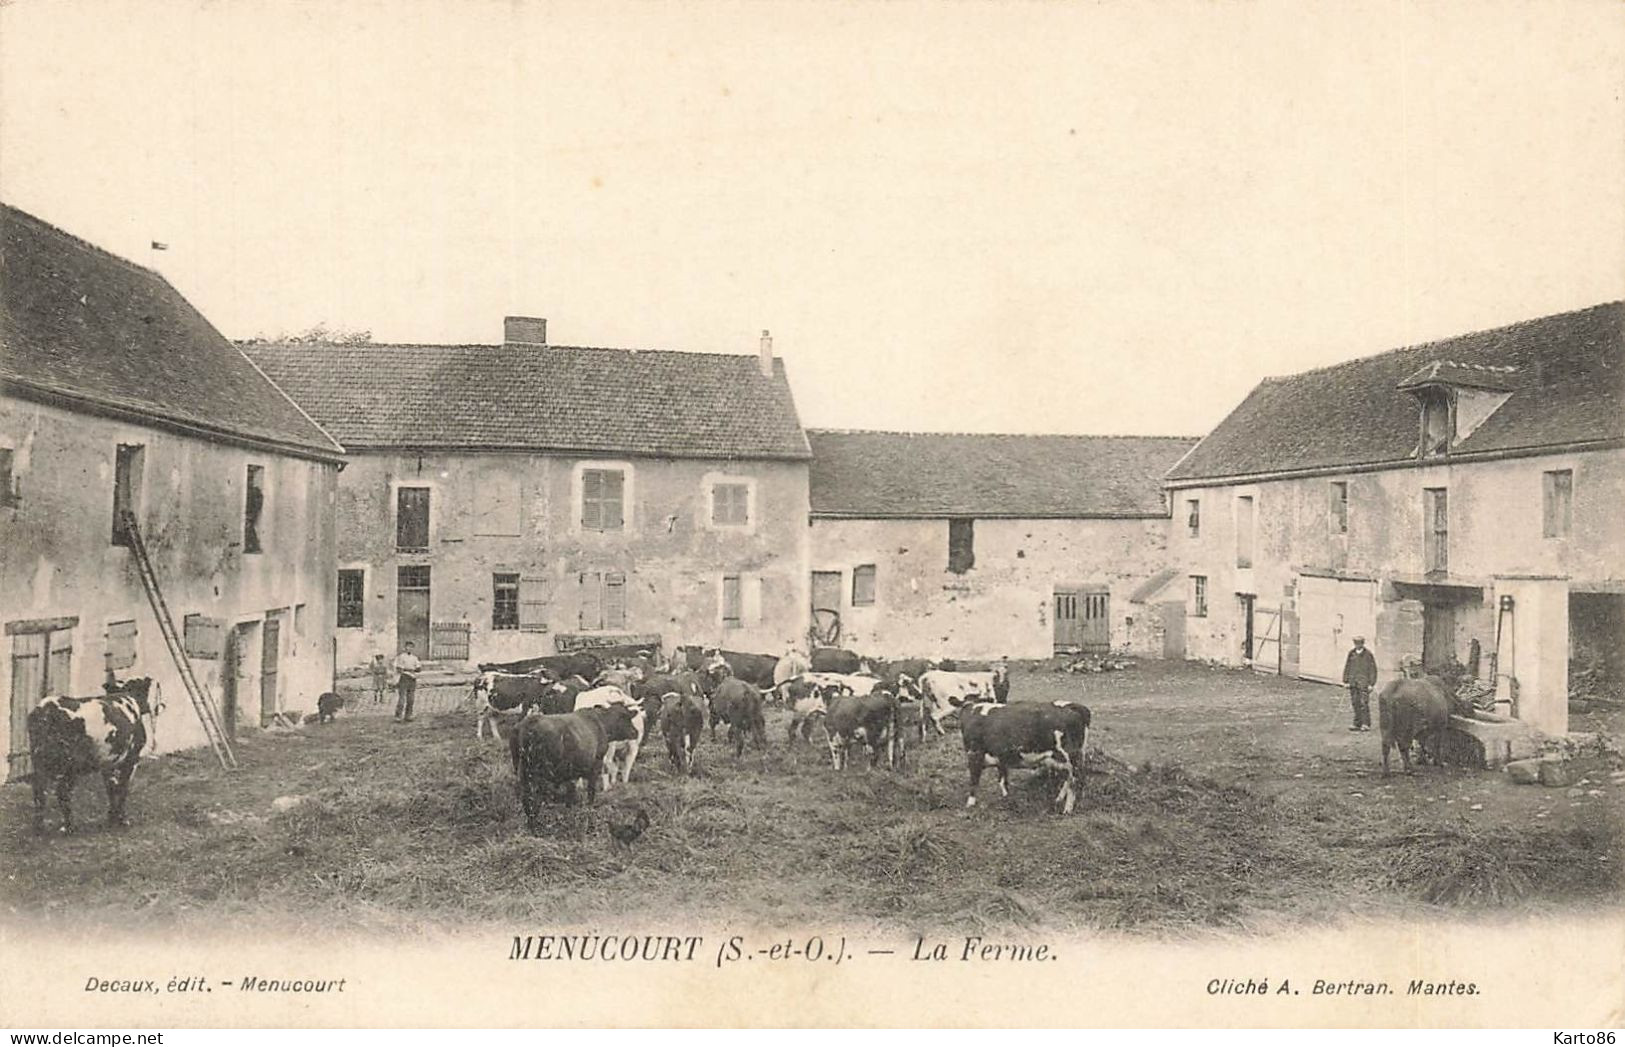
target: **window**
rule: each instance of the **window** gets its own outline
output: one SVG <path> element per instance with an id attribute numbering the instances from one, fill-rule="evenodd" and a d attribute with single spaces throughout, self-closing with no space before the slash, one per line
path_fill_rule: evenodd
<path id="1" fill-rule="evenodd" d="M 627 608 L 625 576 L 622 572 L 584 572 L 579 576 L 580 592 L 580 629 L 587 630 L 623 629 L 626 625 Z"/>
<path id="2" fill-rule="evenodd" d="M 624 505 L 625 473 L 619 470 L 589 469 L 582 472 L 582 508 L 581 525 L 585 530 L 608 531 L 618 531 L 624 528 Z"/>
<path id="3" fill-rule="evenodd" d="M 1193 538 L 1200 536 L 1200 499 L 1189 499 L 1186 503 L 1188 512 L 1187 517 L 1188 535 Z"/>
<path id="4" fill-rule="evenodd" d="M 853 606 L 873 606 L 876 598 L 876 566 L 871 564 L 857 566 L 853 569 L 851 602 Z"/>
<path id="5" fill-rule="evenodd" d="M 137 659 L 137 629 L 135 621 L 120 621 L 108 623 L 106 638 L 105 665 L 109 671 L 125 669 L 134 665 Z"/>
<path id="6" fill-rule="evenodd" d="M 221 657 L 226 624 L 223 619 L 194 614 L 186 614 L 183 619 L 183 638 L 185 652 L 190 659 L 217 659 Z"/>
<path id="7" fill-rule="evenodd" d="M 749 517 L 750 487 L 747 483 L 729 482 L 712 485 L 712 523 L 716 526 L 747 526 L 750 521 Z"/>
<path id="8" fill-rule="evenodd" d="M 13 471 L 13 452 L 11 448 L 0 447 L 0 508 L 15 507 L 20 501 L 16 487 Z"/>
<path id="9" fill-rule="evenodd" d="M 1348 482 L 1334 481 L 1330 483 L 1330 509 L 1329 524 L 1330 534 L 1339 535 L 1348 534 Z"/>
<path id="10" fill-rule="evenodd" d="M 1422 430 L 1420 456 L 1426 458 L 1447 453 L 1453 438 L 1451 412 L 1448 394 L 1441 389 L 1429 389 L 1423 395 L 1421 426 Z"/>
<path id="11" fill-rule="evenodd" d="M 516 573 L 494 573 L 493 581 L 492 630 L 515 630 L 519 628 L 520 620 L 520 575 Z"/>
<path id="12" fill-rule="evenodd" d="M 1196 617 L 1207 617 L 1207 578 L 1203 576 L 1190 576 L 1191 584 L 1191 616 Z"/>
<path id="13" fill-rule="evenodd" d="M 1236 567 L 1241 568 L 1250 568 L 1253 563 L 1254 525 L 1254 500 L 1252 496 L 1238 496 L 1236 503 Z"/>
<path id="14" fill-rule="evenodd" d="M 429 547 L 430 489 L 426 487 L 404 487 L 397 488 L 397 549 L 412 551 L 424 551 Z"/>
<path id="15" fill-rule="evenodd" d="M 1543 537 L 1568 537 L 1571 532 L 1572 510 L 1572 471 L 1568 470 L 1546 471 L 1543 475 Z"/>
<path id="16" fill-rule="evenodd" d="M 336 624 L 338 628 L 361 628 L 364 624 L 364 608 L 365 604 L 364 585 L 364 569 L 340 569 L 337 578 L 337 619 Z"/>
<path id="17" fill-rule="evenodd" d="M 264 470 L 262 466 L 248 465 L 247 470 L 243 532 L 243 553 L 258 553 L 262 551 L 259 528 L 264 502 Z"/>
<path id="18" fill-rule="evenodd" d="M 725 628 L 737 628 L 742 625 L 743 609 L 741 578 L 736 575 L 729 575 L 722 578 L 722 623 Z"/>
<path id="19" fill-rule="evenodd" d="M 140 493 L 144 461 L 144 445 L 131 445 L 119 444 L 115 451 L 113 522 L 111 544 L 129 547 L 131 542 L 124 525 L 124 514 L 138 514 L 140 506 Z"/>
<path id="20" fill-rule="evenodd" d="M 974 546 L 974 519 L 951 519 L 949 523 L 949 546 L 948 571 L 954 573 L 964 573 L 973 568 L 975 563 Z"/>
<path id="21" fill-rule="evenodd" d="M 1447 490 L 1443 488 L 1424 488 L 1425 568 L 1426 573 L 1441 573 L 1448 571 L 1448 513 Z"/>

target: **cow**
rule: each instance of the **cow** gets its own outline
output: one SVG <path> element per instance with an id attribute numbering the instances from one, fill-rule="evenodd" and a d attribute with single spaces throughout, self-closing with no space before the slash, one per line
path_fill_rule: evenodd
<path id="1" fill-rule="evenodd" d="M 711 701 L 712 719 L 711 726 L 714 737 L 715 725 L 719 720 L 728 725 L 728 740 L 733 746 L 736 759 L 741 758 L 747 734 L 757 747 L 766 747 L 765 723 L 762 692 L 753 684 L 728 676 L 721 681 Z"/>
<path id="2" fill-rule="evenodd" d="M 823 647 L 813 649 L 810 656 L 810 671 L 849 674 L 857 674 L 864 666 L 864 658 L 849 650 L 838 648 Z"/>
<path id="3" fill-rule="evenodd" d="M 509 750 L 528 830 L 536 831 L 543 789 L 564 787 L 569 804 L 577 803 L 577 782 L 585 779 L 589 804 L 596 798 L 609 745 L 637 736 L 638 730 L 631 707 L 614 704 L 566 714 L 524 717 L 509 737 Z"/>
<path id="4" fill-rule="evenodd" d="M 1001 665 L 991 670 L 976 672 L 954 672 L 940 669 L 927 671 L 920 677 L 919 686 L 929 717 L 929 726 L 934 727 L 939 735 L 944 733 L 943 721 L 964 705 L 973 700 L 983 700 L 1006 703 L 1009 695 L 1008 669 Z"/>
<path id="5" fill-rule="evenodd" d="M 810 744 L 813 728 L 824 721 L 828 711 L 828 707 L 824 697 L 809 687 L 806 691 L 791 699 L 791 717 L 788 728 L 788 743 L 793 745 L 798 734 L 802 739 Z"/>
<path id="6" fill-rule="evenodd" d="M 923 742 L 925 737 L 927 716 L 924 704 L 921 700 L 909 700 L 900 694 L 899 700 L 897 745 L 900 765 L 906 753 L 906 740 L 911 737 Z"/>
<path id="7" fill-rule="evenodd" d="M 710 664 L 714 667 L 718 659 L 727 666 L 730 675 L 751 684 L 764 691 L 774 687 L 779 658 L 771 655 L 754 654 L 724 650 L 719 650 Z"/>
<path id="8" fill-rule="evenodd" d="M 970 784 L 966 807 L 975 807 L 982 770 L 987 766 L 997 766 L 1001 795 L 1008 796 L 1008 769 L 1019 764 L 1038 767 L 1046 773 L 1061 777 L 1052 805 L 1062 814 L 1071 813 L 1081 786 L 1091 716 L 1089 709 L 1080 703 L 1059 701 L 1007 704 L 989 701 L 978 701 L 961 708 L 961 737 L 967 756 Z"/>
<path id="9" fill-rule="evenodd" d="M 628 783 L 647 730 L 651 723 L 644 708 L 619 688 L 607 685 L 584 691 L 575 697 L 575 711 L 614 705 L 632 709 L 634 717 L 635 733 L 632 738 L 612 740 L 605 757 L 605 773 L 603 786 L 606 791 L 616 782 Z"/>
<path id="10" fill-rule="evenodd" d="M 636 683 L 641 682 L 644 678 L 644 671 L 639 667 L 613 667 L 602 670 L 592 682 L 594 687 L 609 685 L 630 693 Z"/>
<path id="11" fill-rule="evenodd" d="M 54 784 L 62 820 L 61 833 L 73 832 L 72 793 L 79 775 L 101 773 L 107 793 L 109 826 L 128 826 L 127 801 L 131 782 L 150 733 L 143 717 L 154 726 L 162 709 L 161 692 L 150 678 L 136 678 L 109 685 L 103 696 L 80 698 L 50 695 L 26 715 L 34 806 L 33 831 L 44 832 L 46 793 Z"/>
<path id="12" fill-rule="evenodd" d="M 899 704 L 895 695 L 882 689 L 863 695 L 843 695 L 830 702 L 825 722 L 833 768 L 838 772 L 846 767 L 849 748 L 855 742 L 863 743 L 870 755 L 872 768 L 878 765 L 883 750 L 890 768 L 897 767 L 897 751 Z"/>
<path id="13" fill-rule="evenodd" d="M 651 697 L 659 699 L 669 692 L 698 697 L 703 694 L 700 682 L 700 674 L 690 669 L 676 672 L 656 673 L 632 685 L 631 694 L 640 699 Z"/>
<path id="14" fill-rule="evenodd" d="M 894 661 L 884 661 L 872 663 L 871 668 L 880 680 L 880 686 L 897 694 L 902 698 L 905 691 L 912 690 L 918 697 L 918 682 L 925 673 L 939 667 L 936 663 L 927 659 L 902 659 Z"/>
<path id="15" fill-rule="evenodd" d="M 1434 763 L 1439 764 L 1440 746 L 1449 723 L 1450 701 L 1446 690 L 1435 676 L 1413 679 L 1403 678 L 1389 682 L 1378 695 L 1379 728 L 1381 736 L 1383 775 L 1390 774 L 1389 748 L 1398 748 L 1405 773 L 1411 773 L 1410 749 L 1413 741 L 1420 743 L 1421 762 L 1427 762 L 1430 741 Z"/>
<path id="16" fill-rule="evenodd" d="M 554 681 L 543 675 L 516 675 L 486 670 L 474 681 L 471 697 L 477 711 L 476 740 L 482 739 L 488 726 L 493 739 L 498 737 L 497 722 L 505 717 L 500 714 L 522 715 L 533 708 L 549 715 L 574 711 L 576 696 L 591 686 L 579 676 Z"/>
<path id="17" fill-rule="evenodd" d="M 774 667 L 771 686 L 775 692 L 782 693 L 781 688 L 788 681 L 811 670 L 810 660 L 792 643 L 786 650 L 785 654 L 780 657 Z"/>
<path id="18" fill-rule="evenodd" d="M 694 753 L 704 729 L 705 717 L 703 708 L 696 696 L 671 692 L 662 697 L 659 718 L 660 729 L 666 741 L 667 750 L 677 774 L 694 774 Z"/>

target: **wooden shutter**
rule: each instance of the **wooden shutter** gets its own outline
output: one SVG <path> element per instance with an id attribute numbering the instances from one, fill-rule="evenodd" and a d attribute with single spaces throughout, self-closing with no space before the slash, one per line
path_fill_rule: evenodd
<path id="1" fill-rule="evenodd" d="M 625 574 L 618 572 L 609 572 L 604 575 L 603 615 L 604 619 L 603 627 L 607 629 L 622 629 L 626 628 L 627 612 L 627 596 Z"/>
<path id="2" fill-rule="evenodd" d="M 520 583 L 520 610 L 519 627 L 521 631 L 532 632 L 544 632 L 548 630 L 546 596 L 544 579 L 535 577 L 522 577 Z"/>
<path id="3" fill-rule="evenodd" d="M 110 670 L 126 669 L 135 664 L 137 657 L 137 627 L 135 621 L 109 622 L 106 635 L 106 668 Z"/>
<path id="4" fill-rule="evenodd" d="M 598 572 L 582 572 L 579 577 L 579 595 L 580 601 L 579 628 L 583 630 L 597 630 L 603 628 L 602 575 Z"/>
<path id="5" fill-rule="evenodd" d="M 223 649 L 225 624 L 223 619 L 206 617 L 199 614 L 187 614 L 183 620 L 185 654 L 192 658 L 215 659 L 220 657 Z"/>

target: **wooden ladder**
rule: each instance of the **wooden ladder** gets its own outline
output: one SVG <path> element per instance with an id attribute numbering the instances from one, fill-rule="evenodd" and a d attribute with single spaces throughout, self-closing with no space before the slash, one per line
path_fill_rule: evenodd
<path id="1" fill-rule="evenodd" d="M 142 583 L 157 620 L 160 630 L 206 736 L 221 766 L 226 769 L 236 768 L 237 762 L 228 737 L 223 729 L 211 695 L 197 678 L 181 638 L 177 633 L 134 514 L 127 509 L 120 512 L 120 522 L 135 558 Z"/>

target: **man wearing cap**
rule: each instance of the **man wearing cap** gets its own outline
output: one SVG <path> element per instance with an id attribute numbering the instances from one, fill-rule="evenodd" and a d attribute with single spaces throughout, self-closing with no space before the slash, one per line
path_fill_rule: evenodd
<path id="1" fill-rule="evenodd" d="M 1349 731 L 1370 731 L 1369 699 L 1371 690 L 1377 680 L 1377 670 L 1374 656 L 1364 645 L 1364 637 L 1357 636 L 1352 639 L 1353 647 L 1346 659 L 1342 679 L 1350 694 L 1354 722 Z"/>
<path id="2" fill-rule="evenodd" d="M 398 699 L 394 719 L 404 722 L 411 722 L 413 718 L 413 708 L 417 679 L 422 663 L 414 653 L 414 645 L 410 640 L 403 644 L 404 650 L 393 660 L 397 676 Z"/>

